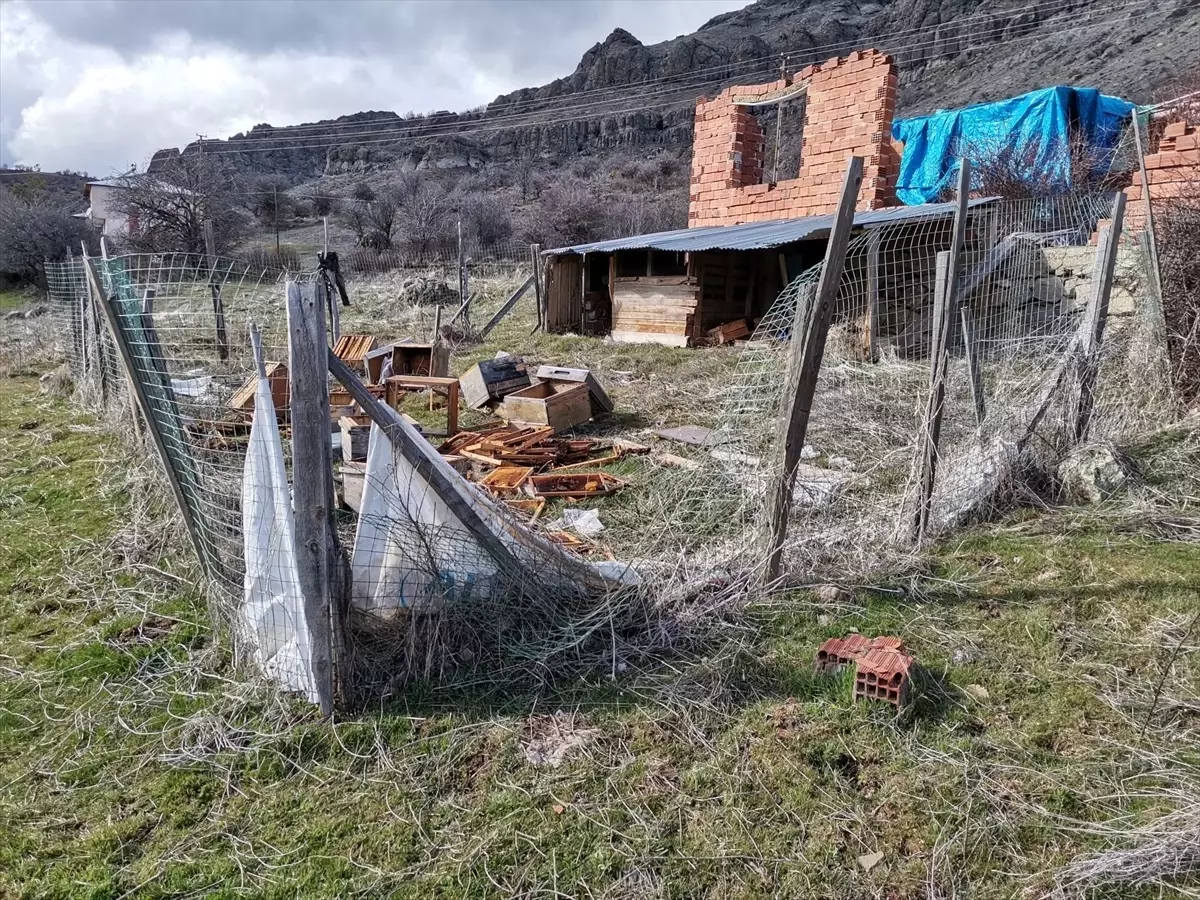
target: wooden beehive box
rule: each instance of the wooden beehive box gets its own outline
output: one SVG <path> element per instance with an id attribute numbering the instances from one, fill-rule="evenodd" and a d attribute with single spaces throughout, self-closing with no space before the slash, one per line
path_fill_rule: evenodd
<path id="1" fill-rule="evenodd" d="M 338 340 L 334 348 L 334 354 L 351 368 L 356 371 L 362 371 L 366 356 L 375 346 L 376 340 L 372 335 L 354 334 L 343 334 Z"/>
<path id="2" fill-rule="evenodd" d="M 549 426 L 557 433 L 587 422 L 591 417 L 591 406 L 587 385 L 567 382 L 545 381 L 507 395 L 496 411 L 500 417 L 513 424 Z"/>
<path id="3" fill-rule="evenodd" d="M 343 416 L 339 422 L 341 430 L 341 446 L 343 461 L 348 463 L 366 460 L 367 456 L 371 426 L 371 419 L 365 415 L 358 416 Z"/>
<path id="4" fill-rule="evenodd" d="M 367 352 L 364 356 L 363 363 L 369 385 L 381 383 L 384 360 L 390 357 L 394 350 L 395 344 L 387 344 L 375 348 Z"/>
<path id="5" fill-rule="evenodd" d="M 282 412 L 287 408 L 289 400 L 289 386 L 287 365 L 281 362 L 265 362 L 266 375 L 270 386 L 273 402 L 277 412 Z M 248 414 L 253 412 L 258 375 L 251 375 L 235 393 L 228 404 L 231 408 Z"/>
<path id="6" fill-rule="evenodd" d="M 407 375 L 431 377 L 447 377 L 449 370 L 449 349 L 440 343 L 432 344 L 398 343 L 393 346 L 392 355 L 392 376 Z"/>
<path id="7" fill-rule="evenodd" d="M 493 400 L 501 400 L 507 395 L 530 386 L 531 382 L 525 363 L 519 357 L 506 357 L 498 359 L 485 360 L 467 370 L 459 379 L 463 400 L 469 408 L 480 409 Z"/>
<path id="8" fill-rule="evenodd" d="M 540 381 L 564 381 L 574 383 L 582 383 L 587 385 L 593 413 L 598 415 L 613 412 L 613 403 L 595 377 L 588 369 L 562 367 L 547 365 L 542 365 L 536 370 L 535 377 Z"/>

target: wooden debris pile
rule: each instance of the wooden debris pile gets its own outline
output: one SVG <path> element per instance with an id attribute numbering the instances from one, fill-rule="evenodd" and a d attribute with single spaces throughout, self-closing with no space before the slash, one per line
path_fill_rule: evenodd
<path id="1" fill-rule="evenodd" d="M 624 488 L 627 482 L 599 469 L 632 454 L 648 452 L 650 448 L 628 442 L 555 437 L 553 426 L 521 426 L 506 425 L 482 431 L 463 431 L 443 443 L 438 450 L 465 477 L 503 502 L 508 508 L 527 516 L 532 523 L 541 518 L 548 501 L 576 501 L 608 496 Z M 544 532 L 547 537 L 575 552 L 586 554 L 599 551 L 598 546 L 563 529 L 549 529 Z"/>

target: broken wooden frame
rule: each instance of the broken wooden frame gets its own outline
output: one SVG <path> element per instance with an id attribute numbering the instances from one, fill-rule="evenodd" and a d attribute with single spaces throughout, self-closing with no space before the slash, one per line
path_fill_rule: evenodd
<path id="1" fill-rule="evenodd" d="M 385 400 L 388 406 L 398 411 L 405 392 L 428 392 L 444 395 L 446 412 L 446 427 L 443 431 L 423 429 L 424 433 L 431 436 L 453 437 L 458 431 L 459 401 L 460 386 L 458 379 L 426 376 L 394 375 L 387 378 L 385 382 L 386 389 Z"/>

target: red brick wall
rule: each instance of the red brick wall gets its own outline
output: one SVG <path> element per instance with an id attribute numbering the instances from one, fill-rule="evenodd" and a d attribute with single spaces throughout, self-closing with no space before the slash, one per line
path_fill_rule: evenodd
<path id="1" fill-rule="evenodd" d="M 1176 121 L 1166 126 L 1155 152 L 1146 154 L 1145 163 L 1151 205 L 1157 209 L 1158 201 L 1186 196 L 1195 197 L 1200 196 L 1200 127 L 1188 121 Z M 1125 190 L 1127 196 L 1126 227 L 1141 227 L 1146 216 L 1140 175 L 1135 171 L 1131 186 Z"/>
<path id="2" fill-rule="evenodd" d="M 898 79 L 891 58 L 872 49 L 801 70 L 794 78 L 761 85 L 731 87 L 713 99 L 702 98 L 697 102 L 688 226 L 721 225 L 801 217 L 832 212 L 836 206 L 848 156 L 864 156 L 864 176 L 856 208 L 873 209 L 896 204 L 895 189 L 900 157 L 890 139 Z M 765 137 L 749 106 L 738 105 L 781 91 L 799 82 L 808 82 L 799 177 L 772 185 L 762 183 Z"/>

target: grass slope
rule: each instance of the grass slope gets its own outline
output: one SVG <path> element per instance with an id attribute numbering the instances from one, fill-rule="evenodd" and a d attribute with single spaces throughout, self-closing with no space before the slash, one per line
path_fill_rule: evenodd
<path id="1" fill-rule="evenodd" d="M 42 395 L 29 377 L 3 383 L 0 414 L 0 896 L 41 898 L 208 897 L 887 897 L 963 896 L 1001 899 L 1050 887 L 1051 871 L 1078 855 L 1120 842 L 1105 823 L 1129 830 L 1170 810 L 1164 755 L 1196 766 L 1197 750 L 1163 729 L 1188 713 L 1160 705 L 1147 742 L 1139 744 L 1141 699 L 1151 692 L 1182 624 L 1198 610 L 1199 548 L 1113 527 L 1098 515 L 1023 516 L 938 548 L 925 574 L 820 605 L 807 593 L 756 610 L 743 627 L 714 702 L 705 659 L 677 659 L 663 670 L 561 685 L 540 695 L 523 685 L 411 687 L 382 708 L 330 726 L 302 706 L 238 683 L 224 640 L 209 631 L 202 599 L 189 589 L 190 566 L 142 512 L 155 504 L 127 451 L 64 402 Z M 920 703 L 902 716 L 851 702 L 848 683 L 814 678 L 810 662 L 820 640 L 849 630 L 903 635 L 926 668 Z M 1168 674 L 1164 696 L 1195 699 L 1200 688 L 1199 662 L 1182 658 Z M 1097 895 L 1139 897 L 1126 885 Z M 1153 746 L 1153 761 L 1123 748 Z"/>

